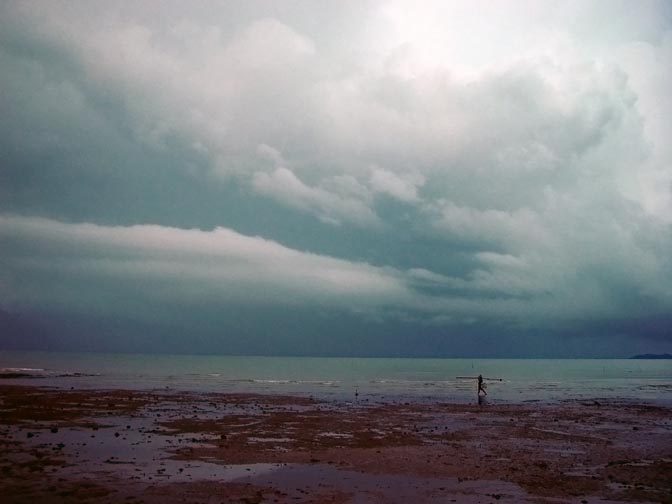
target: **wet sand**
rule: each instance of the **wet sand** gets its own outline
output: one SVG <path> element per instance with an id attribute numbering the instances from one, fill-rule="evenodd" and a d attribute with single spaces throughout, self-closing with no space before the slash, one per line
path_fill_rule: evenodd
<path id="1" fill-rule="evenodd" d="M 352 403 L 329 403 L 302 397 L 263 395 L 85 390 L 66 390 L 3 384 L 0 388 L 0 494 L 2 503 L 128 502 L 165 503 L 189 502 L 396 503 L 447 502 L 470 503 L 518 502 L 549 503 L 672 502 L 672 408 L 618 401 L 565 402 L 560 404 L 475 405 L 440 403 L 400 403 L 370 404 L 364 398 Z"/>

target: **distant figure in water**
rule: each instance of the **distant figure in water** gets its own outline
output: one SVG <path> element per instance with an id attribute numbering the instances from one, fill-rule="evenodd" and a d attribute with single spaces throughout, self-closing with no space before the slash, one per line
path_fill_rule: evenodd
<path id="1" fill-rule="evenodd" d="M 479 374 L 478 379 L 478 389 L 477 393 L 480 399 L 480 394 L 482 391 L 484 395 L 487 395 L 487 393 L 484 387 L 484 384 L 482 375 Z"/>

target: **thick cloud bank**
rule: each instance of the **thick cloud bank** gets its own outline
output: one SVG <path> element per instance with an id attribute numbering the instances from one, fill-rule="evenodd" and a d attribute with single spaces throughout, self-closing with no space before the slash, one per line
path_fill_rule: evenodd
<path id="1" fill-rule="evenodd" d="M 146 316 L 148 299 L 158 306 L 245 306 L 263 310 L 286 305 L 350 314 L 368 321 L 399 321 L 419 328 L 440 327 L 449 335 L 468 327 L 477 332 L 529 330 L 587 334 L 597 325 L 638 338 L 637 326 L 672 312 L 672 130 L 672 7 L 665 1 L 497 2 L 408 2 L 382 1 L 301 3 L 257 1 L 141 4 L 136 2 L 5 2 L 0 8 L 0 276 L 0 307 L 22 312 L 88 313 L 134 320 Z M 656 338 L 669 346 L 671 336 L 656 332 Z"/>
<path id="2" fill-rule="evenodd" d="M 262 311 L 268 305 L 332 308 L 370 315 L 417 319 L 418 324 L 471 324 L 477 321 L 542 327 L 569 319 L 588 319 L 619 316 L 618 310 L 628 309 L 631 315 L 644 315 L 659 305 L 661 311 L 669 304 L 669 287 L 651 283 L 660 271 L 657 263 L 642 264 L 635 272 L 624 272 L 612 282 L 628 283 L 639 291 L 627 294 L 609 292 L 607 279 L 600 282 L 599 271 L 591 272 L 585 264 L 588 280 L 577 279 L 576 264 L 565 265 L 564 270 L 549 272 L 542 257 L 485 252 L 476 254 L 477 267 L 464 278 L 451 277 L 420 268 L 405 270 L 376 266 L 293 250 L 259 237 L 248 237 L 222 227 L 209 231 L 179 229 L 148 225 L 111 227 L 88 224 L 68 224 L 45 219 L 5 216 L 0 218 L 0 236 L 4 245 L 1 276 L 3 301 L 20 311 L 41 308 L 108 315 L 141 317 L 147 300 L 163 305 L 167 315 L 172 307 L 251 305 Z M 639 308 L 630 304 L 640 297 L 648 301 Z"/>
<path id="3" fill-rule="evenodd" d="M 409 303 L 410 294 L 398 272 L 294 250 L 258 237 L 246 237 L 229 229 L 218 228 L 211 231 L 187 230 L 148 225 L 125 227 L 107 227 L 90 224 L 66 224 L 45 219 L 2 217 L 0 221 L 0 235 L 6 248 L 3 257 L 3 298 L 17 303 L 62 304 L 62 308 L 75 307 L 88 311 L 97 307 L 122 315 L 131 303 L 142 307 L 142 300 L 149 297 L 165 300 L 167 304 L 181 305 L 251 303 L 262 307 L 267 304 L 296 304 L 361 307 Z M 52 284 L 48 279 L 55 276 L 61 280 Z"/>

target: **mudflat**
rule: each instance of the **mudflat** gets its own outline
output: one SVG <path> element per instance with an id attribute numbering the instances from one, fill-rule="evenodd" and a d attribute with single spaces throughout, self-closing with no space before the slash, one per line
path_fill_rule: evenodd
<path id="1" fill-rule="evenodd" d="M 512 404 L 460 404 L 436 402 L 368 402 L 365 397 L 351 402 L 326 402 L 311 398 L 273 395 L 193 393 L 169 391 L 69 390 L 8 384 L 0 387 L 0 492 L 2 503 L 121 502 L 171 503 L 186 502 L 399 503 L 448 502 L 471 503 L 518 502 L 546 503 L 672 502 L 672 408 L 629 401 L 599 400 Z"/>

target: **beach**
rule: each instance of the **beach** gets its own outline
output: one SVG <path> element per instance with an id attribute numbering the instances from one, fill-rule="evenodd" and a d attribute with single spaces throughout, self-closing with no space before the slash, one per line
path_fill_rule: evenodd
<path id="1" fill-rule="evenodd" d="M 85 390 L 7 383 L 0 386 L 1 422 L 0 493 L 5 503 L 40 502 L 248 502 L 329 502 L 450 502 L 473 503 L 506 502 L 564 503 L 595 502 L 672 502 L 672 410 L 669 406 L 626 400 L 568 400 L 556 403 L 480 404 L 433 401 L 402 401 L 374 402 L 361 395 L 350 401 L 332 401 L 301 395 L 110 389 Z"/>

